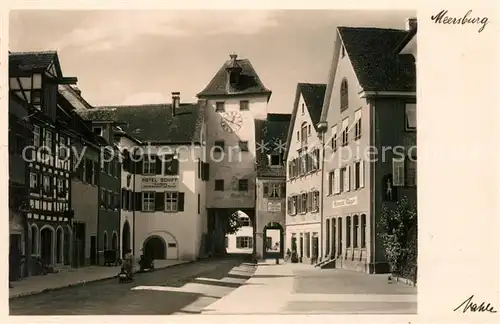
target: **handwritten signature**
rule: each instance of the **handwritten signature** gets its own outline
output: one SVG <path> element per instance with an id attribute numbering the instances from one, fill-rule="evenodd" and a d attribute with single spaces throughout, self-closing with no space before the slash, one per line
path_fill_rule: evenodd
<path id="1" fill-rule="evenodd" d="M 475 312 L 484 312 L 497 313 L 497 310 L 489 303 L 482 302 L 478 305 L 477 303 L 473 302 L 474 295 L 471 295 L 456 308 L 453 310 L 456 311 L 462 309 L 462 312 L 465 313 L 468 311 Z"/>
<path id="2" fill-rule="evenodd" d="M 488 23 L 488 17 L 471 17 L 472 10 L 467 11 L 464 15 L 460 17 L 456 17 L 448 16 L 448 10 L 441 10 L 440 12 L 432 16 L 431 15 L 431 20 L 438 24 L 454 24 L 452 25 L 478 24 L 482 26 L 478 30 L 479 34 L 483 31 Z"/>

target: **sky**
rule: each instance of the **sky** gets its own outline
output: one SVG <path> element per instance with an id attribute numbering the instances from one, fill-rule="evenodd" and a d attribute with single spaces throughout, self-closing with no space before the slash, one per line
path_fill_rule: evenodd
<path id="1" fill-rule="evenodd" d="M 57 50 L 64 76 L 78 77 L 78 85 L 84 98 L 93 106 L 171 103 L 171 92 L 181 92 L 181 102 L 195 102 L 197 93 L 203 89 L 233 52 L 240 58 L 248 58 L 266 87 L 273 91 L 268 107 L 269 112 L 291 113 L 297 82 L 326 83 L 329 70 L 337 26 L 363 26 L 404 29 L 406 19 L 415 16 L 414 11 L 355 11 L 323 10 L 221 11 L 209 10 L 151 11 L 43 10 L 11 10 L 9 43 L 10 51 L 36 51 Z"/>

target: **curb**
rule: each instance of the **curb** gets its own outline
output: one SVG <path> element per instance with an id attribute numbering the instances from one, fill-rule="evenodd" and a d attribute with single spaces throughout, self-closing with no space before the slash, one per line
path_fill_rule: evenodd
<path id="1" fill-rule="evenodd" d="M 86 281 L 82 281 L 62 286 L 46 288 L 38 291 L 34 291 L 23 293 L 18 294 L 13 296 L 9 296 L 9 300 L 30 296 L 35 295 L 42 294 L 48 292 L 60 290 L 68 288 L 82 286 L 88 283 L 93 283 L 107 280 L 118 277 L 118 273 L 116 275 L 99 278 L 94 280 Z M 197 261 L 186 261 L 188 262 L 179 263 L 164 267 L 159 268 L 155 268 L 155 270 L 162 270 L 178 266 L 192 263 Z M 137 270 L 132 273 L 139 273 Z"/>

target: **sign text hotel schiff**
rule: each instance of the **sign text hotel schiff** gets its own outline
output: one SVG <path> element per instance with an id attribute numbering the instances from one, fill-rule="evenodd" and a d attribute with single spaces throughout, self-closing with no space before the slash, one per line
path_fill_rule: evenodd
<path id="1" fill-rule="evenodd" d="M 153 177 L 142 177 L 141 183 L 141 187 L 144 189 L 177 189 L 178 187 L 178 177 L 173 176 L 163 177 L 159 177 L 155 176 Z"/>

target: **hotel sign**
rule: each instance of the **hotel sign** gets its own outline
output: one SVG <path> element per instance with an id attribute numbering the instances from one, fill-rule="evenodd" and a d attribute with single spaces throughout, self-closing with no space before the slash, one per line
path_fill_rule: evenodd
<path id="1" fill-rule="evenodd" d="M 348 206 L 357 205 L 358 201 L 358 198 L 356 197 L 351 197 L 353 198 L 342 199 L 333 201 L 332 206 L 332 208 L 339 208 Z"/>
<path id="2" fill-rule="evenodd" d="M 281 208 L 282 204 L 281 201 L 270 201 L 268 202 L 267 211 L 270 212 L 281 212 Z"/>
<path id="3" fill-rule="evenodd" d="M 179 181 L 178 177 L 167 176 L 164 176 L 160 177 L 142 177 L 141 184 L 142 189 L 177 189 L 178 187 L 178 181 Z"/>

